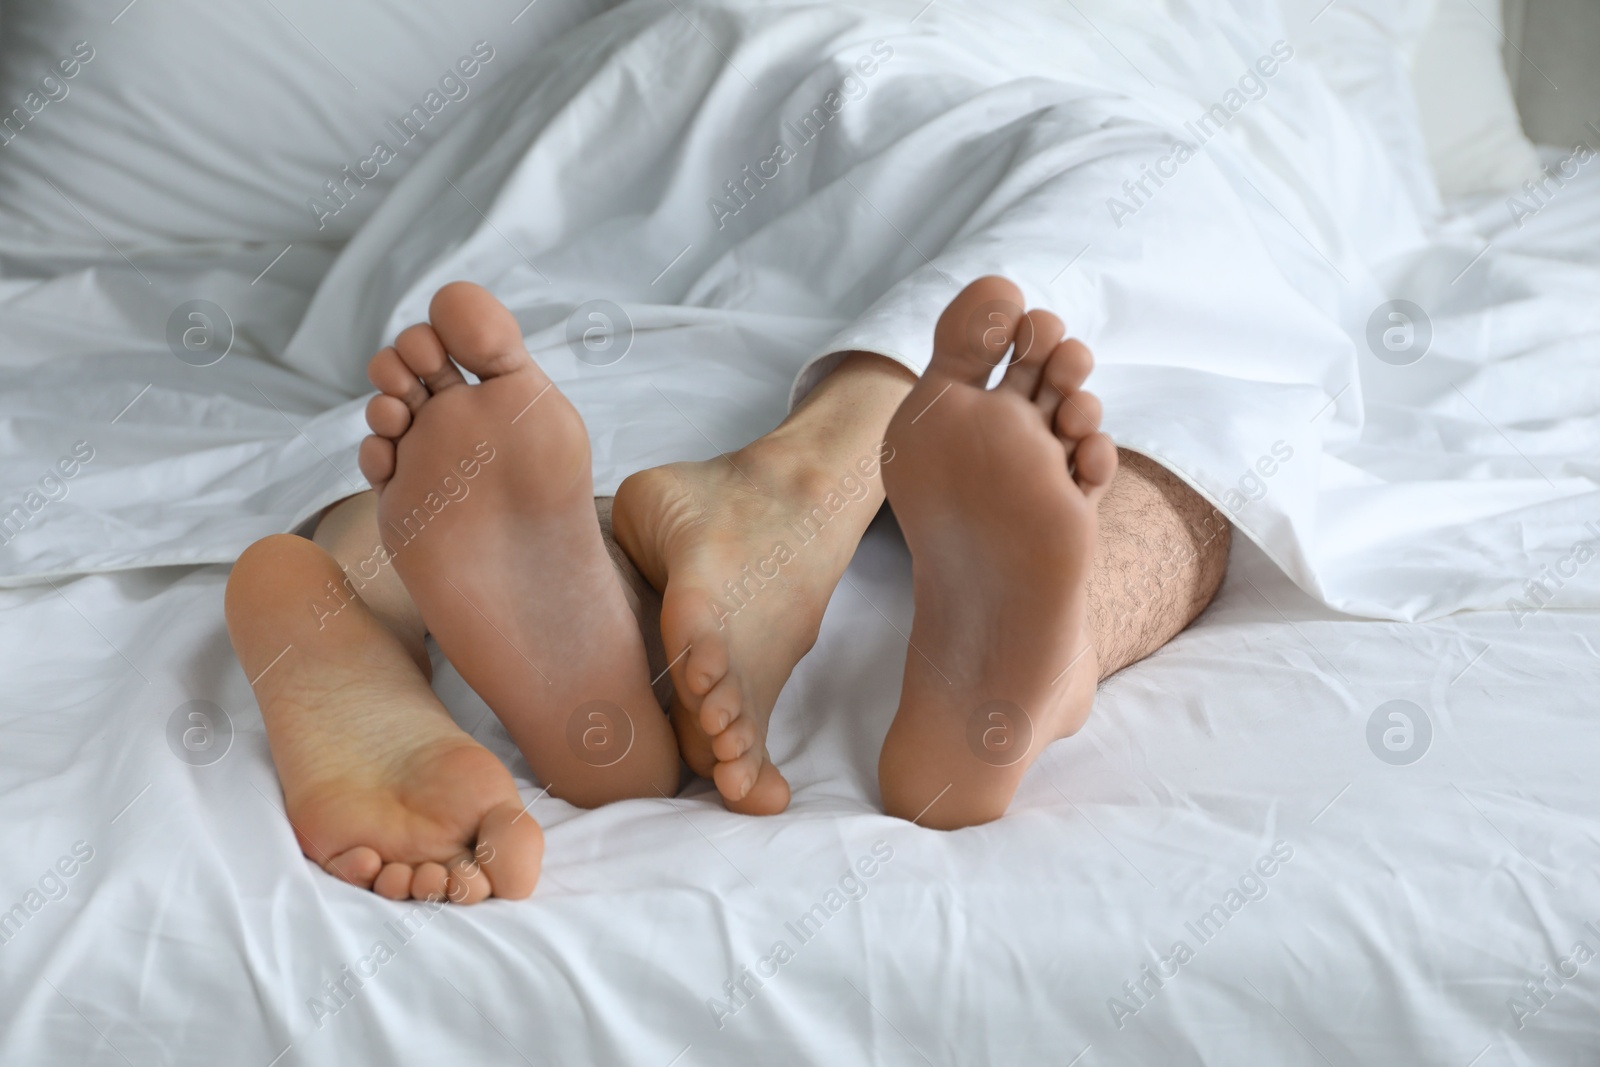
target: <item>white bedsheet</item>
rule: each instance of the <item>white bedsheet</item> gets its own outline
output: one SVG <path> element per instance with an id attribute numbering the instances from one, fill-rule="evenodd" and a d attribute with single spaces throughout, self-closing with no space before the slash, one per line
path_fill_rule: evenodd
<path id="1" fill-rule="evenodd" d="M 880 815 L 874 762 L 894 706 L 910 614 L 908 557 L 892 530 L 874 530 L 830 608 L 821 639 L 779 701 L 770 744 L 796 789 L 789 812 L 767 820 L 728 815 L 703 781 L 675 800 L 635 801 L 585 813 L 545 797 L 531 808 L 549 834 L 544 877 L 531 900 L 445 910 L 404 943 L 391 928 L 408 910 L 337 882 L 301 857 L 287 824 L 252 695 L 227 645 L 220 607 L 226 567 L 126 572 L 0 592 L 9 663 L 0 754 L 0 818 L 7 856 L 0 910 L 16 904 L 79 841 L 94 857 L 0 944 L 0 1061 L 9 1064 L 267 1065 L 340 1063 L 847 1064 L 1412 1064 L 1489 1067 L 1588 1063 L 1599 1043 L 1600 961 L 1588 962 L 1542 1006 L 1521 989 L 1584 944 L 1600 951 L 1600 900 L 1593 681 L 1600 666 L 1600 614 L 1547 610 L 1518 627 L 1506 613 L 1467 613 L 1428 623 L 1362 621 L 1334 615 L 1298 591 L 1246 541 L 1215 606 L 1160 654 L 1110 680 L 1085 731 L 1044 754 L 1002 821 L 948 835 Z M 1387 764 L 1368 747 L 1369 718 L 1390 700 L 1412 701 L 1432 724 L 1426 755 L 1408 767 Z M 234 739 L 219 763 L 191 768 L 168 747 L 169 725 L 193 699 L 225 708 Z M 878 844 L 893 855 L 805 943 L 788 929 Z M 1205 943 L 1188 929 L 1279 843 L 1289 857 Z M 497 722 L 447 668 L 440 686 L 459 721 L 505 756 L 513 752 Z M 396 953 L 335 1012 L 322 987 L 382 941 Z M 1142 1004 L 1123 990 L 1182 941 L 1194 956 Z M 733 1014 L 723 983 L 755 973 L 781 939 L 794 954 Z"/>
<path id="2" fill-rule="evenodd" d="M 1168 26 L 1137 5 L 1078 4 L 1129 56 L 1087 41 L 1070 5 L 1011 42 L 1017 69 L 1044 72 L 1025 87 L 997 85 L 995 114 L 1020 115 L 987 155 L 1054 176 L 1064 200 L 926 167 L 929 186 L 909 200 L 916 167 L 877 175 L 842 145 L 793 185 L 793 218 L 771 220 L 735 248 L 692 250 L 658 278 L 708 218 L 709 147 L 743 163 L 731 126 L 694 124 L 707 83 L 810 105 L 837 71 L 785 65 L 775 44 L 681 2 L 697 21 L 633 4 L 626 25 L 577 48 L 565 83 L 530 85 L 475 113 L 406 180 L 334 266 L 291 256 L 252 283 L 279 249 L 0 280 L 0 484 L 7 504 L 85 441 L 94 457 L 0 549 L 0 1063 L 1578 1064 L 1600 1047 L 1599 567 L 1579 566 L 1547 608 L 1377 622 L 1334 613 L 1321 596 L 1379 616 L 1432 616 L 1465 603 L 1498 607 L 1551 578 L 1595 509 L 1595 273 L 1600 272 L 1600 179 L 1573 182 L 1520 229 L 1496 206 L 1426 229 L 1403 200 L 1366 187 L 1380 163 L 1291 62 L 1237 122 L 1251 124 L 1250 149 L 1218 143 L 1120 231 L 1073 240 L 1115 185 L 1270 45 L 1219 9 L 1183 4 Z M 896 698 L 909 614 L 908 560 L 891 527 L 871 533 L 773 719 L 772 749 L 796 788 L 791 810 L 765 821 L 723 812 L 704 781 L 673 799 L 580 812 L 547 797 L 532 810 L 548 831 L 545 876 L 531 901 L 446 910 L 401 937 L 406 910 L 334 881 L 298 855 L 245 678 L 221 624 L 225 565 L 250 539 L 297 523 L 359 485 L 360 371 L 369 349 L 413 316 L 443 277 L 470 276 L 516 306 L 533 348 L 578 402 L 594 434 L 601 487 L 648 461 L 707 454 L 762 431 L 781 415 L 790 382 L 853 321 L 864 342 L 916 362 L 920 319 L 943 283 L 913 243 L 951 273 L 1012 272 L 1083 331 L 1104 360 L 1097 386 L 1123 441 L 1170 462 L 1219 504 L 1308 404 L 1295 455 L 1259 502 L 1229 512 L 1273 557 L 1242 537 L 1217 604 L 1179 640 L 1104 686 L 1094 718 L 1078 737 L 1050 747 L 1001 822 L 954 834 L 931 833 L 877 811 L 875 759 Z M 897 54 L 859 104 L 893 101 L 892 92 L 954 92 L 994 71 L 940 41 L 960 4 L 784 13 L 852 62 L 892 14 Z M 1393 293 L 1429 307 L 1436 351 L 1408 369 L 1356 353 L 1371 308 Z M 564 343 L 567 314 L 595 297 L 623 303 L 638 329 L 635 351 L 602 370 L 574 359 Z M 206 368 L 178 364 L 166 348 L 171 309 L 190 298 L 227 308 L 236 347 Z M 214 765 L 181 762 L 169 741 L 206 700 L 227 714 L 230 746 Z M 537 790 L 498 725 L 445 665 L 439 688 L 467 726 Z M 583 136 L 621 100 L 659 122 L 658 154 L 641 161 L 639 129 Z M 654 200 L 608 225 L 619 189 L 670 176 L 681 210 Z M 620 44 L 668 34 L 682 63 L 658 81 Z M 1050 122 L 1100 119 L 1082 159 L 1051 158 Z M 323 985 L 370 957 L 380 938 L 394 951 L 345 1005 Z M 819 176 L 848 172 L 867 194 L 812 246 L 778 238 L 822 226 L 856 194 Z M 1051 262 L 981 235 L 1040 224 Z M 1323 107 L 1318 138 L 1283 129 L 1274 109 Z M 1222 930 L 1203 940 L 1187 926 L 1240 890 Z M 747 967 L 765 982 L 735 1014 L 725 985 Z M 817 903 L 840 905 L 806 941 L 788 928 Z M 1232 54 L 1207 38 L 1201 8 L 1240 32 Z M 599 181 L 591 218 L 552 207 Z M 865 895 L 829 899 L 858 859 Z M 763 977 L 782 939 L 794 956 Z"/>

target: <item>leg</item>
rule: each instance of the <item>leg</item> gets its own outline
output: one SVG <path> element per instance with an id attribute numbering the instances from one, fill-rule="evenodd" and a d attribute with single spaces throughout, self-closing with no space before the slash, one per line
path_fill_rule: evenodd
<path id="1" fill-rule="evenodd" d="M 1158 650 L 1190 624 L 1212 600 L 1225 574 L 1232 531 L 1224 516 L 1169 471 L 1141 454 L 1119 449 L 1117 471 L 1098 508 L 1099 534 L 1087 581 L 1088 611 L 1099 675 L 1102 680 Z"/>
<path id="2" fill-rule="evenodd" d="M 377 491 L 378 530 L 386 552 L 440 649 L 499 717 L 540 779 L 554 794 L 581 806 L 675 793 L 679 770 L 677 746 L 652 691 L 645 646 L 627 588 L 608 553 L 594 506 L 588 433 L 578 413 L 527 354 L 515 318 L 483 288 L 455 282 L 435 294 L 428 323 L 411 327 L 372 360 L 368 374 L 381 392 L 369 405 L 368 420 L 375 433 L 361 447 L 361 468 Z M 481 383 L 469 386 L 455 363 L 477 374 Z"/>
<path id="3" fill-rule="evenodd" d="M 246 549 L 229 577 L 225 606 L 230 637 L 259 703 L 290 821 L 304 853 L 335 876 L 393 899 L 443 897 L 465 904 L 492 894 L 519 899 L 533 891 L 543 850 L 542 834 L 533 818 L 524 816 L 514 781 L 498 760 L 457 726 L 430 689 L 420 623 L 391 567 L 375 565 L 372 493 L 345 500 L 323 517 L 314 542 L 290 535 L 271 536 Z"/>
<path id="4" fill-rule="evenodd" d="M 1226 564 L 1226 524 L 1204 533 L 1208 508 L 1166 471 L 1136 456 L 1118 473 L 1118 452 L 1099 428 L 1100 403 L 1080 388 L 1093 363 L 1086 348 L 1063 338 L 1064 326 L 1048 312 L 1020 313 L 1021 294 L 1004 279 L 986 278 L 971 284 L 940 318 L 931 367 L 891 423 L 887 439 L 897 458 L 885 474 L 887 493 L 912 553 L 915 611 L 900 705 L 880 756 L 880 788 L 888 813 L 948 830 L 1001 816 L 1028 766 L 1049 742 L 1074 733 L 1089 715 L 1097 680 L 1153 652 L 1190 622 L 1214 594 Z M 998 304 L 1012 306 L 1002 338 L 968 324 Z M 1014 339 L 1017 351 L 999 387 L 985 391 L 985 379 Z"/>
<path id="5" fill-rule="evenodd" d="M 765 743 L 772 704 L 798 661 L 814 645 L 826 606 L 867 527 L 884 500 L 880 468 L 893 457 L 883 449 L 883 432 L 916 378 L 898 364 L 873 354 L 851 354 L 776 430 L 738 452 L 706 462 L 672 464 L 633 474 L 618 490 L 615 512 L 616 539 L 662 598 L 660 632 L 673 683 L 672 721 L 685 759 L 697 773 L 713 778 L 729 809 L 750 814 L 773 814 L 788 806 L 789 786 L 768 758 Z"/>

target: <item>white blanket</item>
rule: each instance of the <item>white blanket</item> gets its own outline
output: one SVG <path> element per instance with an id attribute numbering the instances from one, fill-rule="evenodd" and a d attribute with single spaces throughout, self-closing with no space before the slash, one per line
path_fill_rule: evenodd
<path id="1" fill-rule="evenodd" d="M 705 780 L 672 797 L 582 811 L 538 793 L 499 723 L 442 661 L 436 686 L 459 722 L 510 763 L 548 838 L 544 875 L 532 899 L 420 914 L 335 880 L 299 855 L 247 681 L 228 646 L 221 611 L 227 567 L 148 569 L 0 591 L 11 683 L 1 693 L 0 816 L 7 866 L 0 880 L 0 1063 L 22 1066 L 160 1064 L 181 1067 L 459 1063 L 732 1067 L 801 1065 L 1138 1067 L 1174 1063 L 1319 1067 L 1336 1064 L 1520 1067 L 1585 1063 L 1600 1012 L 1599 962 L 1573 949 L 1599 950 L 1593 678 L 1600 612 L 1544 611 L 1520 629 L 1505 612 L 1466 613 L 1422 625 L 1351 619 L 1317 606 L 1243 541 L 1214 608 L 1161 653 L 1107 682 L 1085 731 L 1052 747 L 1028 773 L 1005 819 L 955 834 L 925 830 L 880 813 L 874 763 L 895 706 L 911 611 L 909 557 L 891 529 L 872 531 L 775 713 L 770 743 L 796 790 L 790 811 L 765 820 L 727 814 Z M 182 745 L 192 701 L 204 701 L 216 747 L 197 758 Z"/>
<path id="2" fill-rule="evenodd" d="M 707 1064 L 1561 1063 L 1594 1042 L 1600 919 L 1594 891 L 1593 679 L 1600 618 L 1590 552 L 1574 550 L 1594 512 L 1596 275 L 1600 272 L 1600 178 L 1584 172 L 1520 229 L 1498 201 L 1439 227 L 1422 222 L 1376 146 L 1296 56 L 1118 229 L 1107 206 L 1279 39 L 1272 16 L 1203 2 L 1012 4 L 997 28 L 957 3 L 723 9 L 680 1 L 630 5 L 562 42 L 423 160 L 334 265 L 299 247 L 200 249 L 186 262 L 118 259 L 63 275 L 6 263 L 0 301 L 0 519 L 22 501 L 21 531 L 0 531 L 1 675 L 0 824 L 7 863 L 0 920 L 0 1061 L 10 1064 L 449 1062 Z M 895 702 L 911 604 L 905 548 L 888 528 L 873 530 L 775 714 L 770 745 L 796 788 L 791 811 L 766 821 L 728 815 L 704 781 L 679 796 L 582 812 L 546 796 L 534 808 L 550 844 L 538 893 L 407 922 L 407 909 L 335 881 L 298 855 L 252 698 L 222 627 L 224 567 L 251 538 L 291 527 L 355 488 L 364 359 L 449 277 L 475 277 L 514 303 L 535 351 L 589 418 L 602 490 L 643 464 L 731 447 L 770 426 L 813 356 L 850 344 L 920 362 L 937 308 L 969 274 L 1008 272 L 1095 345 L 1113 432 L 1182 471 L 1315 596 L 1382 616 L 1526 603 L 1422 624 L 1355 620 L 1318 606 L 1243 540 L 1214 608 L 1165 650 L 1106 684 L 1086 730 L 1039 760 L 1003 821 L 948 835 L 882 816 L 872 768 Z M 719 230 L 708 203 L 882 41 L 895 50 L 813 143 Z M 1435 336 L 1420 363 L 1389 367 L 1366 350 L 1366 320 L 1391 294 L 1428 307 Z M 571 309 L 597 297 L 623 305 L 637 330 L 631 351 L 609 368 L 580 361 L 565 340 Z M 224 307 L 233 348 L 212 367 L 176 361 L 165 332 L 175 309 L 199 299 Z M 526 801 L 539 793 L 488 709 L 441 663 L 438 689 L 455 716 L 517 771 Z M 194 700 L 232 740 L 216 763 L 197 767 L 179 740 Z"/>
<path id="3" fill-rule="evenodd" d="M 922 367 L 936 314 L 964 283 L 985 272 L 1006 273 L 1096 349 L 1108 428 L 1120 443 L 1163 461 L 1218 505 L 1304 589 L 1341 611 L 1419 619 L 1469 607 L 1600 603 L 1600 570 L 1573 562 L 1600 512 L 1594 457 L 1600 450 L 1596 261 L 1534 262 L 1459 225 L 1429 234 L 1375 140 L 1353 121 L 1261 5 L 1192 0 L 1176 10 L 1152 2 L 1014 3 L 1000 19 L 975 2 L 941 1 L 916 14 L 908 4 L 678 3 L 638 0 L 569 34 L 484 100 L 411 172 L 310 294 L 315 271 L 246 283 L 266 253 L 215 259 L 208 273 L 116 265 L 14 288 L 0 321 L 7 339 L 4 484 L 26 487 L 81 440 L 96 456 L 57 502 L 44 493 L 3 500 L 5 581 L 156 563 L 230 560 L 253 537 L 288 528 L 361 485 L 352 452 L 362 433 L 358 402 L 369 352 L 424 311 L 436 286 L 459 276 L 483 282 L 515 308 L 536 354 L 590 420 L 600 492 L 641 466 L 737 447 L 781 418 L 788 390 L 815 382 L 818 356 L 864 348 Z M 215 367 L 189 368 L 170 359 L 159 312 L 188 298 L 210 298 L 234 319 L 233 351 Z M 632 340 L 597 356 L 567 341 L 597 299 L 622 308 Z M 1389 319 L 1380 306 L 1393 296 L 1421 307 L 1427 319 Z M 309 295 L 310 307 L 291 340 L 282 336 Z"/>

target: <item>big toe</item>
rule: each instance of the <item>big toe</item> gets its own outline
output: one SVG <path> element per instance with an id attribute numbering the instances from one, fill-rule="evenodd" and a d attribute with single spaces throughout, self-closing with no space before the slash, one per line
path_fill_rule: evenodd
<path id="1" fill-rule="evenodd" d="M 523 899 L 531 894 L 537 882 L 544 846 L 542 830 L 517 802 L 507 801 L 488 812 L 480 824 L 474 849 L 459 855 L 446 865 L 446 895 L 452 903 L 473 905 L 493 895 L 509 899 Z"/>
<path id="2" fill-rule="evenodd" d="M 459 281 L 447 284 L 436 293 L 430 305 L 430 321 L 445 349 L 455 360 L 481 378 L 489 378 L 513 372 L 533 365 L 522 344 L 522 332 L 513 314 L 485 288 L 469 282 Z"/>
<path id="3" fill-rule="evenodd" d="M 524 899 L 532 893 L 539 877 L 544 849 L 544 836 L 540 825 L 516 803 L 506 802 L 487 813 L 480 826 L 474 858 L 486 873 L 494 895 L 508 899 Z"/>
<path id="4" fill-rule="evenodd" d="M 981 386 L 986 383 L 992 371 L 1004 360 L 1014 341 L 1024 313 L 1023 294 L 1015 284 L 1002 277 L 986 276 L 971 283 L 950 303 L 941 315 L 935 330 L 933 354 L 928 370 L 929 376 Z"/>
<path id="5" fill-rule="evenodd" d="M 738 814 L 755 815 L 774 815 L 786 810 L 791 798 L 791 790 L 787 781 L 761 747 L 735 760 L 718 763 L 713 773 L 713 779 L 727 809 Z"/>

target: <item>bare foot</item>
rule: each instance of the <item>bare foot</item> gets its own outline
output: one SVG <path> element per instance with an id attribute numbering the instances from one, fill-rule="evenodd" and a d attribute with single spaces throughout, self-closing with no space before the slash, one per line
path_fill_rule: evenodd
<path id="1" fill-rule="evenodd" d="M 788 807 L 790 786 L 769 758 L 765 743 L 772 707 L 794 667 L 816 641 L 825 608 L 877 503 L 850 497 L 864 486 L 860 474 L 849 485 L 794 464 L 765 439 L 740 452 L 708 461 L 677 463 L 637 473 L 619 487 L 613 517 L 615 537 L 649 582 L 663 593 L 661 623 L 664 651 L 672 665 L 674 696 L 672 716 L 684 758 L 697 773 L 713 779 L 729 810 L 747 814 L 774 814 Z M 866 455 L 875 472 L 878 457 Z"/>
<path id="2" fill-rule="evenodd" d="M 1099 672 L 1087 617 L 1086 581 L 1094 551 L 1097 504 L 1116 472 L 1116 449 L 1099 431 L 1099 400 L 1079 388 L 1093 365 L 1088 349 L 1076 341 L 1062 342 L 1064 326 L 1047 311 L 1022 312 L 1020 290 L 1002 278 L 974 281 L 943 313 L 936 329 L 932 364 L 891 423 L 887 437 L 896 459 L 884 471 L 887 494 L 912 554 L 915 610 L 900 704 L 880 756 L 879 780 L 886 812 L 922 825 L 951 830 L 1002 816 L 1027 768 L 1049 742 L 1076 732 L 1090 712 Z M 997 388 L 986 392 L 985 382 L 1014 339 L 1018 353 Z"/>
<path id="3" fill-rule="evenodd" d="M 594 505 L 588 437 L 579 414 L 527 354 L 515 319 L 490 293 L 475 285 L 457 281 L 439 290 L 430 306 L 430 323 L 411 327 L 370 362 L 369 377 L 382 394 L 369 404 L 367 421 L 377 435 L 362 442 L 361 469 L 378 492 L 378 523 L 387 551 L 441 650 L 502 721 L 537 775 L 553 794 L 585 807 L 625 798 L 674 794 L 678 779 L 678 755 L 669 724 L 652 693 L 640 628 L 602 539 Z M 469 386 L 450 357 L 482 379 Z"/>
<path id="4" fill-rule="evenodd" d="M 512 777 L 499 761 L 455 724 L 400 641 L 353 596 L 335 612 L 328 586 L 344 582 L 342 569 L 319 546 L 299 537 L 278 534 L 251 545 L 236 564 L 227 587 L 226 612 L 230 636 L 260 705 L 289 818 L 304 853 L 334 876 L 392 899 L 441 897 L 467 904 L 490 896 L 526 898 L 538 879 L 544 836 L 533 818 L 525 815 Z"/>

